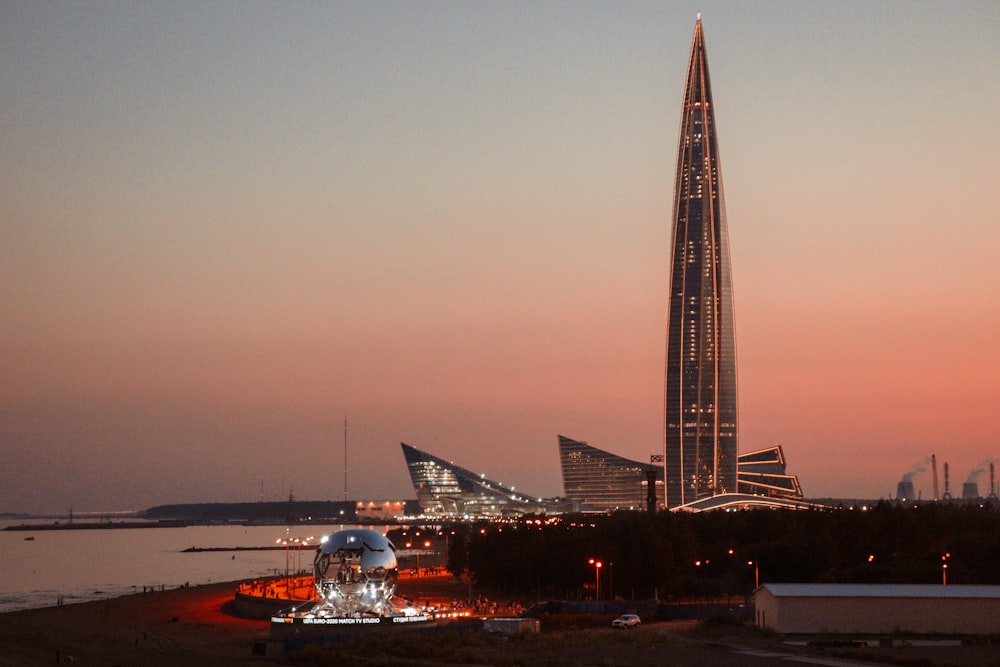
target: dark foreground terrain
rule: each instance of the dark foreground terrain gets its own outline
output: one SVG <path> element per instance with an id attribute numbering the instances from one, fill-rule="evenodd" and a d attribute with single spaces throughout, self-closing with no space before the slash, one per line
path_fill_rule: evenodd
<path id="1" fill-rule="evenodd" d="M 1000 664 L 1000 647 L 985 644 L 939 647 L 886 648 L 810 647 L 800 637 L 795 644 L 735 623 L 647 622 L 636 630 L 611 630 L 608 618 L 563 616 L 543 618 L 541 634 L 506 638 L 478 632 L 448 633 L 428 637 L 400 633 L 323 648 L 313 648 L 272 661 L 250 655 L 253 641 L 268 636 L 268 622 L 238 618 L 228 613 L 236 582 L 134 595 L 89 603 L 0 614 L 0 665 L 7 667 L 68 662 L 83 665 L 115 665 L 120 666 L 198 664 L 229 665 L 305 664 L 328 665 L 551 665 L 608 666 L 679 665 L 758 666 L 808 663 L 830 665 L 879 664 L 986 667 Z M 402 580 L 399 592 L 416 598 L 461 599 L 468 588 L 448 577 Z"/>

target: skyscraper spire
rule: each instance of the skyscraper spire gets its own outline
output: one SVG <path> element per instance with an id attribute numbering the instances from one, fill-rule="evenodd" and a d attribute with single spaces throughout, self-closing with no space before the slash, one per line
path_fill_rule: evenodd
<path id="1" fill-rule="evenodd" d="M 718 494 L 737 491 L 737 397 L 735 339 L 729 244 L 708 63 L 699 12 L 693 35 L 683 100 L 674 191 L 671 269 L 666 358 L 665 404 L 666 503 L 669 508 Z"/>

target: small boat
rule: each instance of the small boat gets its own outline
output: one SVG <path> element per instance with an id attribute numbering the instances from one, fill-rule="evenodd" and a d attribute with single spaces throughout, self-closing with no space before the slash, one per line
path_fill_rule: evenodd
<path id="1" fill-rule="evenodd" d="M 33 536 L 29 536 L 24 538 L 24 541 L 34 541 L 35 539 L 35 537 Z"/>

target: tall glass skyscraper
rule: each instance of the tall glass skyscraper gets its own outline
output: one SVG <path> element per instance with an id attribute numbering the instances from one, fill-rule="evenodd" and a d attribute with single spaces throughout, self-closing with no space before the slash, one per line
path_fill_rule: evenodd
<path id="1" fill-rule="evenodd" d="M 737 385 L 733 298 L 728 235 L 716 127 L 702 24 L 699 16 L 695 26 L 687 73 L 680 128 L 674 194 L 670 290 L 666 355 L 665 409 L 665 470 L 667 507 L 674 507 L 719 494 L 737 492 Z"/>

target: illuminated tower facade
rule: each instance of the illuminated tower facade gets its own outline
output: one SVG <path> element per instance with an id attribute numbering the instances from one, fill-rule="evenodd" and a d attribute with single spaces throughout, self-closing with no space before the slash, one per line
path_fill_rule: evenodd
<path id="1" fill-rule="evenodd" d="M 687 72 L 680 128 L 673 205 L 671 272 L 666 357 L 665 406 L 665 471 L 667 507 L 674 507 L 721 493 L 737 493 L 737 378 L 732 284 L 727 225 L 715 119 L 704 39 L 699 15 L 695 28 Z"/>

